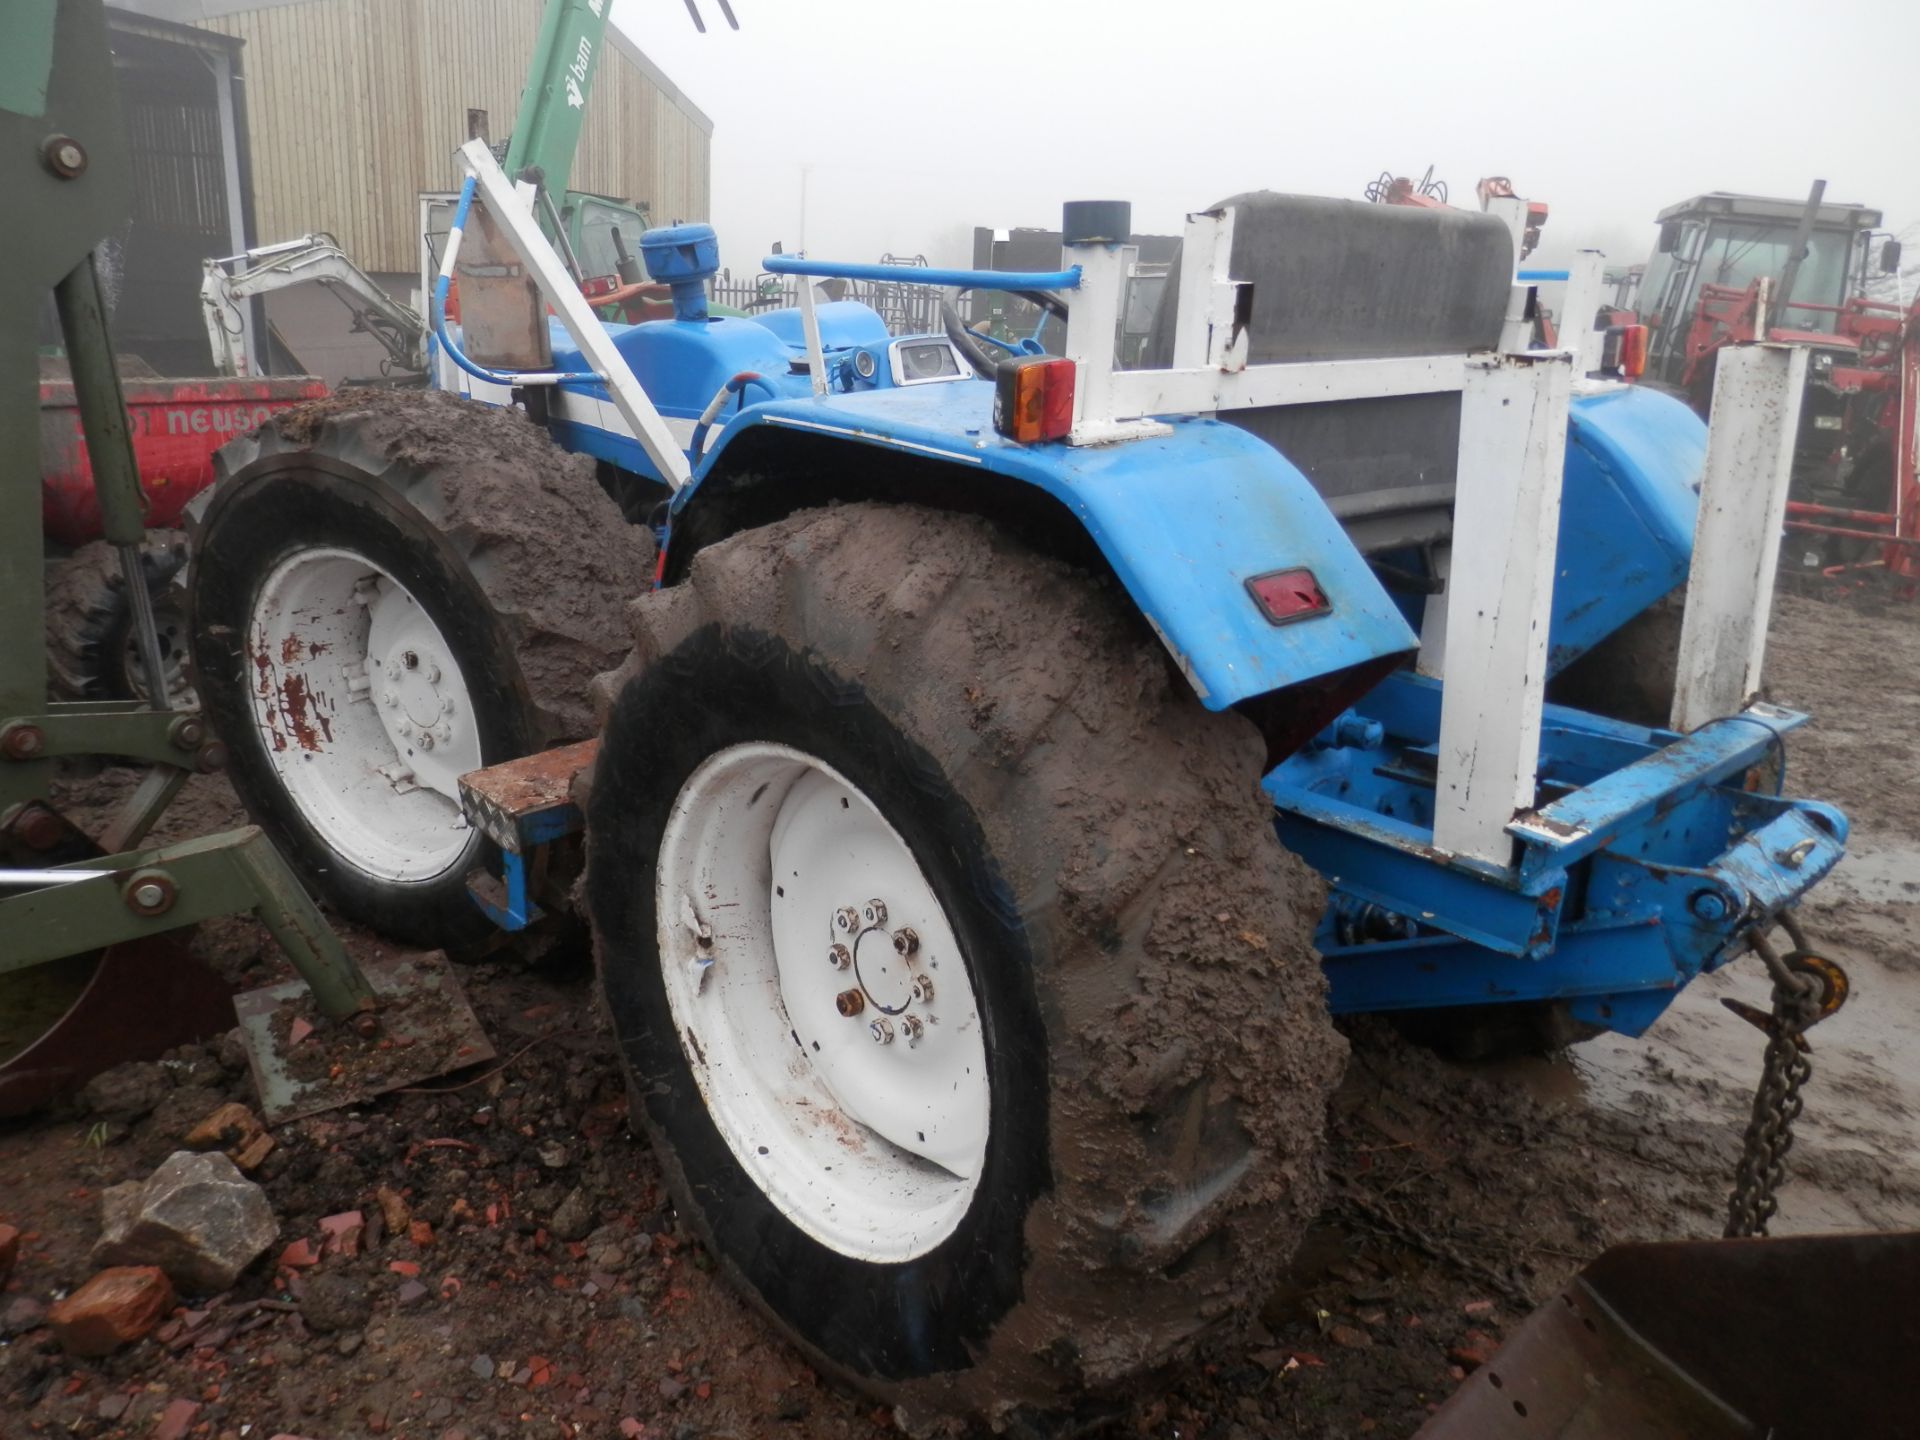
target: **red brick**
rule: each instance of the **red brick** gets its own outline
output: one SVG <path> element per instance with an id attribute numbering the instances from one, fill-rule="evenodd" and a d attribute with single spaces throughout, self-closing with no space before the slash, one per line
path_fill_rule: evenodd
<path id="1" fill-rule="evenodd" d="M 158 1267 L 113 1267 L 98 1273 L 72 1294 L 52 1307 L 48 1318 L 57 1337 L 69 1353 L 86 1356 L 103 1356 L 148 1334 L 173 1305 L 173 1287 Z"/>
<path id="2" fill-rule="evenodd" d="M 326 1253 L 350 1257 L 358 1255 L 366 1225 L 362 1211 L 354 1210 L 326 1217 L 319 1222 L 324 1238 L 323 1247 Z"/>
<path id="3" fill-rule="evenodd" d="M 166 1406 L 157 1424 L 151 1434 L 150 1440 L 183 1440 L 201 1405 L 184 1399 L 175 1399 Z"/>
<path id="4" fill-rule="evenodd" d="M 10 1278 L 18 1256 L 20 1233 L 16 1227 L 6 1224 L 0 1224 L 0 1288 L 4 1288 Z"/>
<path id="5" fill-rule="evenodd" d="M 301 1238 L 288 1245 L 280 1254 L 277 1264 L 280 1269 L 298 1269 L 311 1267 L 319 1263 L 320 1256 L 309 1239 Z"/>

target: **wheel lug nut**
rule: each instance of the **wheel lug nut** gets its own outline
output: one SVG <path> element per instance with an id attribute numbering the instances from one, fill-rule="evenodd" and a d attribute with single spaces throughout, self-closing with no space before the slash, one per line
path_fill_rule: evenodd
<path id="1" fill-rule="evenodd" d="M 871 1038 L 878 1044 L 891 1044 L 894 1038 L 894 1032 L 891 1022 L 884 1018 L 878 1018 L 870 1023 L 869 1030 Z"/>
<path id="2" fill-rule="evenodd" d="M 851 907 L 844 907 L 835 911 L 834 920 L 835 928 L 844 933 L 855 933 L 860 927 L 860 917 L 857 911 Z"/>
<path id="3" fill-rule="evenodd" d="M 381 695 L 381 704 L 385 707 L 391 708 L 397 704 L 397 697 L 393 691 L 389 690 L 384 690 Z"/>
<path id="4" fill-rule="evenodd" d="M 913 998 L 923 1003 L 930 1002 L 934 995 L 934 986 L 931 978 L 923 975 L 915 977 L 912 987 Z"/>
<path id="5" fill-rule="evenodd" d="M 916 931 L 910 927 L 901 927 L 893 932 L 893 945 L 897 953 L 903 957 L 913 955 L 919 949 L 919 938 Z"/>
<path id="6" fill-rule="evenodd" d="M 385 666 L 385 673 L 389 679 L 398 679 L 403 672 L 400 662 L 396 659 L 390 659 Z"/>
<path id="7" fill-rule="evenodd" d="M 430 750 L 434 748 L 435 742 L 433 734 L 428 731 L 422 731 L 417 738 L 417 743 L 422 750 Z"/>
<path id="8" fill-rule="evenodd" d="M 865 1000 L 862 991 L 856 988 L 840 992 L 836 997 L 835 1004 L 839 1014 L 843 1017 L 852 1018 L 858 1015 L 864 1008 Z"/>
<path id="9" fill-rule="evenodd" d="M 424 670 L 425 677 L 429 684 L 437 684 L 441 678 L 440 668 L 435 664 L 429 662 Z"/>
<path id="10" fill-rule="evenodd" d="M 887 908 L 883 900 L 873 899 L 866 904 L 863 911 L 863 919 L 868 926 L 885 926 L 887 918 Z"/>
<path id="11" fill-rule="evenodd" d="M 829 956 L 831 965 L 837 970 L 846 970 L 852 964 L 852 953 L 846 945 L 835 943 L 830 948 Z"/>
<path id="12" fill-rule="evenodd" d="M 916 1016 L 908 1015 L 901 1018 L 901 1028 L 910 1046 L 916 1046 L 922 1038 L 924 1030 L 923 1022 Z"/>
<path id="13" fill-rule="evenodd" d="M 409 670 L 417 669 L 419 662 L 419 658 L 416 652 L 409 650 L 404 652 L 400 658 L 403 666 Z"/>

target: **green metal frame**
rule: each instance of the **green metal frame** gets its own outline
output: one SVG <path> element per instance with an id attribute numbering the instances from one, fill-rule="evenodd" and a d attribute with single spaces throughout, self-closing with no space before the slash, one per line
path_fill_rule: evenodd
<path id="1" fill-rule="evenodd" d="M 0 823 L 48 794 L 55 757 L 105 753 L 155 765 L 104 837 L 115 847 L 137 845 L 193 770 L 219 769 L 225 755 L 196 715 L 169 709 L 163 694 L 147 709 L 136 703 L 53 704 L 48 696 L 39 453 L 38 360 L 30 342 L 48 288 L 55 294 L 108 541 L 132 555 L 143 539 L 142 495 L 95 265 L 93 246 L 129 212 L 131 181 L 101 0 L 15 0 L 8 21 L 9 59 L 0 69 L 0 185 L 30 222 L 12 226 L 0 292 L 0 449 L 9 459 L 0 484 Z M 1 975 L 222 914 L 252 911 L 270 929 L 330 1017 L 341 1018 L 372 1002 L 372 991 L 282 859 L 257 828 L 56 867 L 88 873 L 88 878 L 0 896 Z"/>

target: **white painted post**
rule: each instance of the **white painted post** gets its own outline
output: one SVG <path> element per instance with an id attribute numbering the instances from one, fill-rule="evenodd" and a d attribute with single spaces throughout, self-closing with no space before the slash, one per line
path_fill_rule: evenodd
<path id="1" fill-rule="evenodd" d="M 1561 307 L 1559 343 L 1574 354 L 1574 372 L 1577 377 L 1587 375 L 1599 368 L 1604 353 L 1605 333 L 1593 327 L 1603 288 L 1604 254 L 1598 250 L 1589 249 L 1578 252 L 1569 266 L 1569 276 Z"/>
<path id="2" fill-rule="evenodd" d="M 1682 733 L 1746 707 L 1761 684 L 1772 595 L 1809 353 L 1805 346 L 1761 343 L 1728 347 L 1719 352 L 1682 629 L 1671 726 Z"/>
<path id="3" fill-rule="evenodd" d="M 814 396 L 824 396 L 828 389 L 823 349 L 816 309 L 815 281 L 809 276 L 798 276 L 796 296 L 800 313 L 809 369 L 810 387 Z"/>
<path id="4" fill-rule="evenodd" d="M 1504 867 L 1511 864 L 1513 842 L 1504 829 L 1517 812 L 1534 806 L 1572 368 L 1570 354 L 1556 351 L 1469 358 L 1462 400 L 1458 472 L 1446 618 L 1445 661 L 1436 792 L 1435 843 L 1442 850 Z"/>
<path id="5" fill-rule="evenodd" d="M 1236 213 L 1229 208 L 1188 215 L 1182 252 L 1180 285 L 1178 290 L 1172 368 L 1182 370 L 1230 364 L 1229 343 L 1236 296 L 1231 276 L 1231 257 Z M 1244 366 L 1245 338 L 1239 344 L 1240 363 Z"/>
<path id="6" fill-rule="evenodd" d="M 1113 424 L 1111 385 L 1120 304 L 1124 285 L 1124 260 L 1120 243 L 1097 242 L 1063 247 L 1064 268 L 1079 265 L 1082 279 L 1069 305 L 1065 357 L 1077 363 L 1073 443 L 1109 438 L 1104 431 Z"/>

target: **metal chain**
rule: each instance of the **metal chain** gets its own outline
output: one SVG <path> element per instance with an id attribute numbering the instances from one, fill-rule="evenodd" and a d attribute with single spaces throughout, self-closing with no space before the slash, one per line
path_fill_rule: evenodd
<path id="1" fill-rule="evenodd" d="M 1802 1032 L 1823 1015 L 1817 984 L 1797 972 L 1764 941 L 1756 936 L 1753 946 L 1774 978 L 1773 1003 L 1761 1078 L 1754 1099 L 1730 1198 L 1724 1235 L 1728 1238 L 1764 1236 L 1777 1209 L 1777 1190 L 1784 1180 L 1786 1158 L 1793 1144 L 1793 1126 L 1803 1110 L 1802 1088 L 1813 1073 Z"/>

